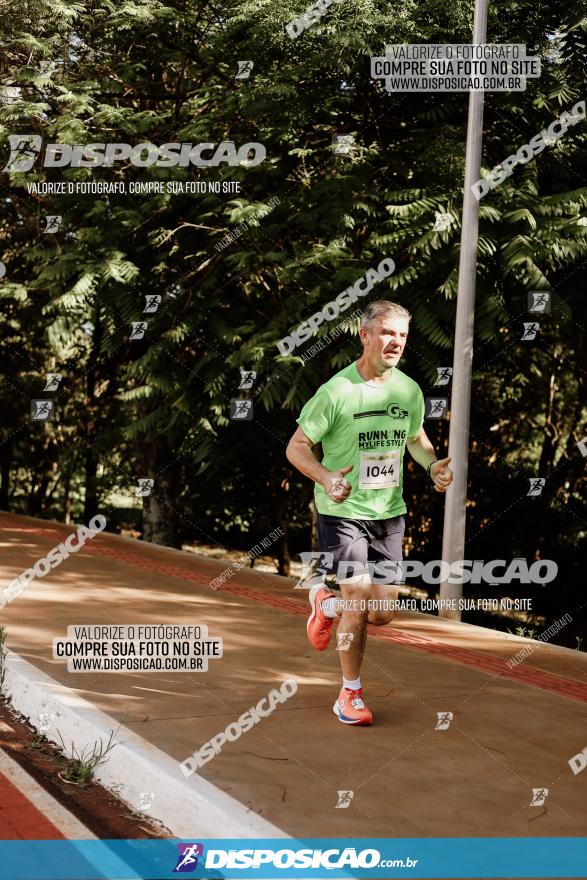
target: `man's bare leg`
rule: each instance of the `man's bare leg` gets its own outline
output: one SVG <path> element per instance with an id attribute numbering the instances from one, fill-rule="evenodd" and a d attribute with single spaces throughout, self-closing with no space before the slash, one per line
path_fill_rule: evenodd
<path id="1" fill-rule="evenodd" d="M 343 677 L 343 685 L 333 709 L 339 720 L 346 724 L 371 725 L 373 720 L 372 715 L 363 702 L 360 672 L 365 646 L 367 632 L 368 602 L 370 583 L 368 576 L 362 575 L 340 583 L 342 598 L 342 610 L 337 632 L 338 649 Z"/>
<path id="2" fill-rule="evenodd" d="M 371 586 L 368 622 L 379 626 L 388 624 L 393 618 L 395 614 L 394 606 L 399 596 L 399 586 L 395 584 L 372 583 Z"/>
<path id="3" fill-rule="evenodd" d="M 372 723 L 372 714 L 363 702 L 360 673 L 366 644 L 367 624 L 384 625 L 392 619 L 395 611 L 394 602 L 400 593 L 397 585 L 373 583 L 368 572 L 364 571 L 348 579 L 339 581 L 342 599 L 337 599 L 328 588 L 316 586 L 309 592 L 313 612 L 308 622 L 310 642 L 319 650 L 326 650 L 330 637 L 333 617 L 338 617 L 337 640 L 343 679 L 343 685 L 333 709 L 340 721 L 347 724 L 368 725 Z"/>
<path id="4" fill-rule="evenodd" d="M 340 658 L 342 673 L 345 680 L 354 680 L 359 679 L 366 639 L 367 609 L 367 601 L 370 590 L 370 583 L 363 575 L 348 581 L 341 581 L 339 585 L 341 590 L 342 600 L 342 610 L 337 631 L 337 641 L 339 645 L 350 645 L 338 651 Z"/>

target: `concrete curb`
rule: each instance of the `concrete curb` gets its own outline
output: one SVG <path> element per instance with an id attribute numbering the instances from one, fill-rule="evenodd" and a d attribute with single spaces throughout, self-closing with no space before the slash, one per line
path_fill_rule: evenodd
<path id="1" fill-rule="evenodd" d="M 78 752 L 100 740 L 105 744 L 114 730 L 116 744 L 104 763 L 97 768 L 94 778 L 132 805 L 138 805 L 141 791 L 154 792 L 153 806 L 146 815 L 159 819 L 177 838 L 284 838 L 288 835 L 197 774 L 186 780 L 180 771 L 178 762 L 90 703 L 11 651 L 7 651 L 5 689 L 12 699 L 14 708 L 30 719 L 36 727 L 40 713 L 55 714 L 51 729 L 46 736 L 56 742 L 57 730 L 68 747 L 72 743 Z"/>

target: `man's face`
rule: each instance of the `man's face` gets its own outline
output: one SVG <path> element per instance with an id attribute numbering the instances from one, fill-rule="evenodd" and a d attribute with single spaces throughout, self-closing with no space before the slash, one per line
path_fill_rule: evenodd
<path id="1" fill-rule="evenodd" d="M 406 344 L 409 328 L 409 319 L 392 315 L 381 317 L 372 323 L 369 327 L 361 329 L 360 334 L 364 347 L 364 353 L 376 369 L 383 371 L 391 368 L 397 365 L 403 353 Z"/>

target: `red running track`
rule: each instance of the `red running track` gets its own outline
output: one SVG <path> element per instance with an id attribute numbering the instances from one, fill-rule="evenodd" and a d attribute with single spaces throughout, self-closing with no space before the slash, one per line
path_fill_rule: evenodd
<path id="1" fill-rule="evenodd" d="M 409 649 L 429 654 L 482 671 L 497 677 L 507 678 L 527 686 L 535 687 L 566 698 L 587 702 L 587 684 L 526 665 L 521 663 L 513 668 L 507 666 L 506 661 L 480 651 L 447 644 L 433 638 L 413 634 L 395 625 L 387 627 L 369 627 L 369 637 L 398 644 Z M 85 545 L 85 551 L 120 561 L 138 568 L 197 583 L 209 587 L 212 578 L 179 565 L 167 565 L 134 553 L 111 546 L 108 535 L 101 535 Z M 282 612 L 304 616 L 308 614 L 307 603 L 277 592 L 273 594 L 232 580 L 222 587 L 221 592 L 229 593 L 276 609 Z M 14 531 L 31 533 L 64 540 L 64 533 L 51 528 L 23 527 L 20 519 L 5 514 L 0 517 L 0 528 L 2 524 Z"/>
<path id="2" fill-rule="evenodd" d="M 34 804 L 31 800 L 0 772 L 0 840 L 37 840 L 64 839 L 64 835 L 59 830 Z"/>

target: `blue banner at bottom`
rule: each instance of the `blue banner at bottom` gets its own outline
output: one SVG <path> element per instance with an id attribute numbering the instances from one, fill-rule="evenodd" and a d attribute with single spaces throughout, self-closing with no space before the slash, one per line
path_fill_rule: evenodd
<path id="1" fill-rule="evenodd" d="M 299 880 L 319 878 L 445 878 L 587 878 L 587 837 L 564 838 L 463 838 L 273 839 L 26 841 L 0 841 L 0 880 L 167 880 L 181 876 L 214 880 L 295 878 Z"/>

